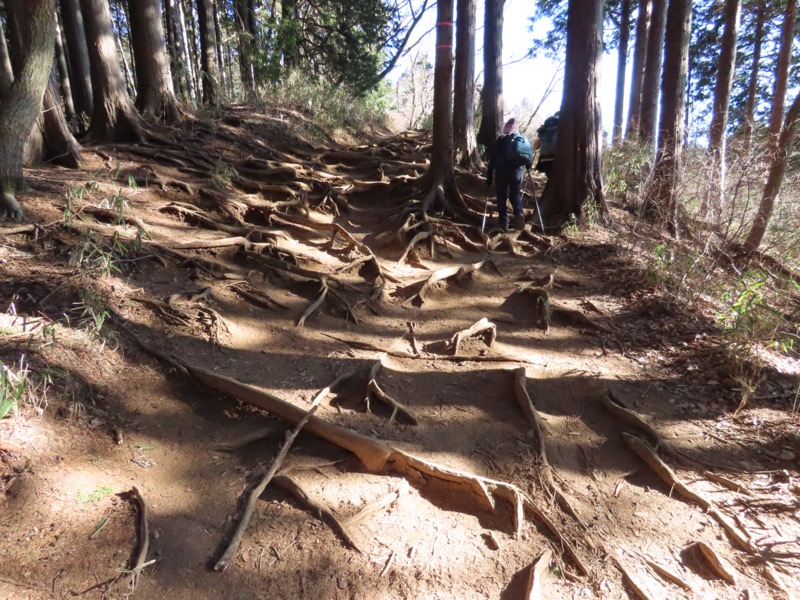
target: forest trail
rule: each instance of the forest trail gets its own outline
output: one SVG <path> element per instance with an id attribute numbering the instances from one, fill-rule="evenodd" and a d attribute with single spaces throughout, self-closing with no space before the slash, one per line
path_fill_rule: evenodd
<path id="1" fill-rule="evenodd" d="M 47 378 L 49 405 L 1 421 L 0 598 L 122 597 L 128 595 L 141 536 L 135 487 L 148 506 L 149 544 L 134 592 L 139 598 L 523 598 L 532 581 L 545 598 L 776 598 L 800 595 L 799 436 L 785 401 L 788 382 L 773 374 L 771 398 L 756 399 L 735 419 L 736 383 L 720 354 L 721 335 L 705 312 L 680 306 L 660 296 L 646 258 L 620 227 L 542 236 L 531 218 L 524 232 L 483 236 L 474 225 L 458 226 L 441 215 L 407 212 L 431 146 L 423 134 L 376 134 L 369 144 L 337 144 L 297 112 L 228 110 L 216 126 L 189 122 L 153 146 L 98 147 L 83 172 L 47 168 L 28 173 L 36 189 L 21 198 L 34 226 L 18 232 L 0 228 L 0 357 L 10 366 L 23 354 L 32 377 Z M 225 376 L 308 411 L 318 391 L 346 376 L 318 405 L 316 420 L 366 435 L 370 451 L 356 455 L 307 431 L 301 432 L 283 465 L 284 478 L 267 487 L 227 571 L 212 570 L 232 532 L 247 490 L 269 467 L 283 441 L 287 423 L 211 388 Z M 480 176 L 459 172 L 459 185 L 479 224 L 486 188 Z M 286 475 L 339 521 L 322 516 L 287 490 Z M 656 455 L 671 468 L 681 482 L 659 479 Z M 390 460 L 370 462 L 381 440 L 389 442 Z M 640 458 L 625 431 L 646 442 Z M 486 318 L 476 335 L 453 337 Z M 531 569 L 549 549 L 555 558 Z M 383 395 L 402 405 L 396 415 Z"/>

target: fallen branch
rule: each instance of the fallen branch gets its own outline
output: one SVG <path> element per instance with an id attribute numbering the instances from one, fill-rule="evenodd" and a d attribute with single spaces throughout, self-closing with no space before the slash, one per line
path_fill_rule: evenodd
<path id="1" fill-rule="evenodd" d="M 257 501 L 277 472 L 296 437 L 307 423 L 318 407 L 318 403 L 312 405 L 292 431 L 287 434 L 285 442 L 274 459 L 268 471 L 259 483 L 251 491 L 236 529 L 226 549 L 214 566 L 214 571 L 224 571 L 228 567 L 240 544 L 253 513 Z"/>
<path id="2" fill-rule="evenodd" d="M 757 550 L 742 532 L 721 513 L 715 505 L 700 494 L 690 489 L 661 459 L 652 448 L 640 439 L 622 431 L 621 436 L 625 444 L 636 454 L 668 485 L 689 500 L 695 502 L 708 512 L 708 514 L 715 518 L 739 548 L 753 554 L 758 554 Z"/>
<path id="3" fill-rule="evenodd" d="M 252 289 L 252 291 L 243 288 L 241 284 L 232 284 L 229 289 L 256 305 L 270 310 L 274 307 L 278 307 L 284 309 L 290 308 L 286 305 L 277 301 L 265 292 L 261 290 Z"/>
<path id="4" fill-rule="evenodd" d="M 354 540 L 352 536 L 345 525 L 341 523 L 331 510 L 331 509 L 312 497 L 309 493 L 296 482 L 287 475 L 277 475 L 274 479 L 274 484 L 288 491 L 315 513 L 318 518 L 326 520 L 331 525 L 350 547 L 363 555 L 363 551 Z"/>
<path id="5" fill-rule="evenodd" d="M 544 579 L 548 572 L 549 566 L 553 556 L 552 550 L 547 549 L 535 563 L 530 568 L 524 596 L 525 600 L 543 600 L 541 587 Z"/>
<path id="6" fill-rule="evenodd" d="M 703 476 L 710 480 L 715 482 L 732 491 L 749 496 L 753 496 L 752 492 L 737 482 L 725 477 L 709 471 L 704 471 Z"/>

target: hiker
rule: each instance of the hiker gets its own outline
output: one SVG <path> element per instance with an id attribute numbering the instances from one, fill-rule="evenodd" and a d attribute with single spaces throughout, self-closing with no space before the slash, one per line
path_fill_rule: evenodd
<path id="1" fill-rule="evenodd" d="M 508 227 L 507 200 L 510 200 L 514 216 L 513 224 L 515 229 L 520 230 L 524 229 L 525 224 L 522 205 L 521 186 L 525 168 L 529 171 L 533 162 L 533 150 L 529 141 L 518 132 L 518 124 L 516 119 L 512 118 L 506 122 L 503 131 L 503 135 L 497 139 L 492 149 L 486 175 L 487 185 L 491 186 L 494 180 L 495 185 L 498 214 L 498 224 L 501 230 L 506 231 Z"/>
<path id="2" fill-rule="evenodd" d="M 549 177 L 554 161 L 559 118 L 559 111 L 552 116 L 547 118 L 542 126 L 537 129 L 537 137 L 534 143 L 534 150 L 539 152 L 539 157 L 535 169 Z"/>

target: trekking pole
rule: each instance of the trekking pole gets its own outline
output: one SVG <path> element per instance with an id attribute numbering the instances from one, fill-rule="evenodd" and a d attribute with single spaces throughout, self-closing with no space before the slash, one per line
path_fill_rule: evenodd
<path id="1" fill-rule="evenodd" d="M 484 209 L 481 229 L 481 233 L 483 234 L 485 227 L 487 219 L 488 204 L 489 196 L 489 192 L 487 192 Z"/>
<path id="2" fill-rule="evenodd" d="M 536 211 L 538 215 L 542 232 L 545 233 L 545 229 L 543 224 L 543 220 L 538 200 L 536 196 L 535 191 L 533 186 L 532 177 L 529 171 L 527 172 L 531 189 L 532 196 L 534 200 Z"/>

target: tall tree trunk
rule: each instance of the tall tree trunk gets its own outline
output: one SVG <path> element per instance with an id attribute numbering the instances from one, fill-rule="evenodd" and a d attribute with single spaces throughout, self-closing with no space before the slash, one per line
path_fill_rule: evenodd
<path id="1" fill-rule="evenodd" d="M 769 136 L 767 150 L 770 160 L 777 153 L 780 133 L 783 126 L 786 97 L 792 52 L 797 4 L 797 0 L 787 0 L 782 28 L 780 45 L 775 74 L 771 108 L 769 122 Z"/>
<path id="2" fill-rule="evenodd" d="M 4 96 L 11 87 L 14 77 L 9 52 L 2 24 L 0 22 L 0 97 Z"/>
<path id="3" fill-rule="evenodd" d="M 123 13 L 120 7 L 119 1 L 114 4 L 114 8 L 116 19 L 114 30 L 120 58 L 122 62 L 124 75 L 128 93 L 133 94 L 136 89 L 136 83 L 135 78 L 130 66 L 130 62 L 122 43 L 123 35 L 123 24 L 126 25 L 126 29 L 130 27 L 123 17 Z"/>
<path id="4" fill-rule="evenodd" d="M 54 75 L 51 75 L 43 99 L 42 111 L 37 119 L 35 127 L 42 140 L 41 155 L 32 158 L 37 163 L 50 163 L 74 169 L 80 168 L 83 164 L 80 145 L 72 134 L 61 106 L 61 100 Z"/>
<path id="5" fill-rule="evenodd" d="M 70 69 L 70 81 L 73 94 L 73 101 L 76 113 L 82 123 L 87 123 L 93 112 L 93 100 L 89 56 L 82 12 L 78 0 L 60 0 L 60 5 Z"/>
<path id="6" fill-rule="evenodd" d="M 219 11 L 218 0 L 213 0 L 213 10 L 215 38 L 215 52 L 220 83 L 218 89 L 224 93 L 224 91 L 229 89 L 223 58 L 223 41 L 219 18 Z"/>
<path id="7" fill-rule="evenodd" d="M 708 193 L 705 204 L 708 214 L 715 219 L 718 214 L 724 189 L 726 184 L 726 146 L 728 115 L 735 63 L 741 8 L 741 0 L 726 0 L 724 11 L 724 25 L 714 95 L 711 124 L 709 131 L 709 143 L 708 150 L 711 163 L 711 173 Z"/>
<path id="8" fill-rule="evenodd" d="M 94 113 L 89 135 L 91 139 L 104 142 L 125 141 L 145 142 L 145 123 L 136 110 L 126 90 L 119 68 L 119 60 L 114 44 L 114 35 L 110 10 L 107 0 L 81 0 L 81 9 L 83 14 L 89 50 L 94 101 Z"/>
<path id="9" fill-rule="evenodd" d="M 502 131 L 504 111 L 503 101 L 502 64 L 502 50 L 503 12 L 505 0 L 485 0 L 484 34 L 484 83 L 481 95 L 481 124 L 477 136 L 477 142 L 489 149 Z"/>
<path id="10" fill-rule="evenodd" d="M 186 99 L 186 87 L 180 78 L 183 72 L 183 68 L 175 24 L 174 12 L 172 8 L 172 2 L 169 0 L 165 0 L 164 9 L 164 22 L 166 38 L 166 44 L 168 53 L 174 93 L 179 97 Z"/>
<path id="11" fill-rule="evenodd" d="M 659 90 L 659 84 L 662 68 L 662 60 L 666 22 L 667 0 L 653 0 L 653 6 L 642 89 L 639 134 L 640 141 L 644 144 L 653 145 L 656 140 L 656 120 L 658 108 Z"/>
<path id="12" fill-rule="evenodd" d="M 638 139 L 640 132 L 640 126 L 642 91 L 645 64 L 647 55 L 648 39 L 650 27 L 652 0 L 639 0 L 636 28 L 636 39 L 633 58 L 630 95 L 626 137 L 629 142 Z"/>
<path id="13" fill-rule="evenodd" d="M 181 6 L 185 3 L 185 8 L 181 10 L 185 17 L 185 21 L 188 46 L 188 55 L 191 61 L 192 67 L 192 74 L 197 96 L 196 102 L 201 103 L 203 94 L 202 69 L 202 55 L 200 47 L 198 28 L 198 23 L 199 17 L 196 4 L 191 0 L 177 0 Z"/>
<path id="14" fill-rule="evenodd" d="M 434 188 L 439 187 L 446 189 L 452 184 L 454 173 L 453 130 L 453 108 L 452 101 L 453 95 L 452 78 L 453 74 L 454 6 L 453 0 L 439 0 L 437 6 L 436 47 L 434 78 L 434 100 L 431 163 L 426 176 Z"/>
<path id="15" fill-rule="evenodd" d="M 203 102 L 209 105 L 217 105 L 219 101 L 219 75 L 216 58 L 216 50 L 217 42 L 214 27 L 214 0 L 198 0 L 197 4 L 201 47 L 201 63 Z"/>
<path id="16" fill-rule="evenodd" d="M 776 151 L 772 159 L 759 209 L 751 230 L 744 244 L 744 251 L 750 253 L 758 249 L 762 241 L 769 223 L 774 206 L 782 185 L 786 170 L 788 157 L 794 141 L 798 122 L 800 118 L 800 94 L 798 94 L 790 108 L 783 127 L 780 132 Z"/>
<path id="17" fill-rule="evenodd" d="M 6 13 L 14 23 L 14 28 L 21 42 L 20 61 L 12 84 L 7 92 L 0 99 L 0 218 L 22 219 L 23 213 L 13 194 L 22 187 L 23 169 L 23 148 L 42 105 L 43 96 L 52 65 L 55 30 L 55 0 L 5 0 Z"/>
<path id="18" fill-rule="evenodd" d="M 668 228 L 673 234 L 678 235 L 677 205 L 676 186 L 678 182 L 683 142 L 684 115 L 688 62 L 688 52 L 692 11 L 691 0 L 670 0 L 667 18 L 664 71 L 661 84 L 662 96 L 658 142 L 658 146 L 651 187 L 651 192 L 648 196 L 648 212 L 666 223 Z"/>
<path id="19" fill-rule="evenodd" d="M 760 61 L 763 41 L 764 25 L 766 14 L 766 9 L 764 5 L 759 5 L 756 9 L 756 25 L 751 66 L 746 98 L 746 103 L 744 117 L 744 123 L 742 135 L 743 153 L 744 157 L 749 157 L 752 140 L 753 127 L 758 88 L 758 78 L 760 67 Z"/>
<path id="20" fill-rule="evenodd" d="M 249 4 L 247 0 L 233 0 L 235 23 L 237 34 L 237 48 L 239 59 L 239 65 L 241 81 L 246 95 L 254 94 L 255 90 L 255 85 L 253 63 L 251 59 L 251 53 L 252 43 L 249 27 Z"/>
<path id="21" fill-rule="evenodd" d="M 457 7 L 456 51 L 454 85 L 453 128 L 455 159 L 457 163 L 465 167 L 478 164 L 477 147 L 475 135 L 475 117 L 474 89 L 476 16 L 477 0 L 458 0 Z"/>
<path id="22" fill-rule="evenodd" d="M 55 54 L 56 58 L 56 64 L 58 69 L 61 92 L 63 97 L 66 116 L 69 121 L 74 122 L 76 117 L 71 86 L 69 71 L 67 60 L 64 50 L 65 45 L 62 36 L 62 30 L 57 20 L 56 27 L 56 50 Z"/>
<path id="23" fill-rule="evenodd" d="M 162 121 L 170 122 L 179 118 L 180 112 L 177 99 L 174 93 L 169 63 L 164 44 L 164 35 L 162 23 L 162 9 L 161 0 L 129 0 L 131 20 L 131 35 L 135 60 L 137 87 L 136 107 L 142 115 Z"/>
<path id="24" fill-rule="evenodd" d="M 185 14 L 182 5 L 182 0 L 169 0 L 172 6 L 176 29 L 179 42 L 180 52 L 183 59 L 184 70 L 183 75 L 185 79 L 189 98 L 195 103 L 199 103 L 199 94 L 192 56 L 190 49 L 189 37 L 187 31 Z"/>
<path id="25" fill-rule="evenodd" d="M 619 35 L 618 56 L 614 123 L 612 139 L 614 145 L 619 145 L 623 137 L 624 100 L 630 25 L 631 0 L 621 0 L 621 6 L 620 29 Z"/>
<path id="26" fill-rule="evenodd" d="M 603 0 L 569 0 L 567 27 L 567 38 L 564 86 L 558 126 L 558 136 L 553 170 L 550 174 L 542 197 L 544 214 L 551 220 L 563 222 L 572 214 L 580 216 L 586 201 L 598 207 L 601 217 L 606 218 L 608 213 L 604 198 L 602 175 L 601 113 L 598 92 L 600 62 L 602 57 Z"/>

